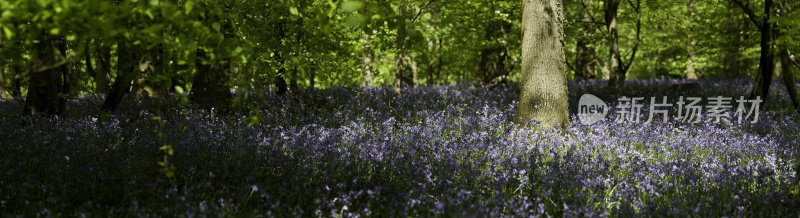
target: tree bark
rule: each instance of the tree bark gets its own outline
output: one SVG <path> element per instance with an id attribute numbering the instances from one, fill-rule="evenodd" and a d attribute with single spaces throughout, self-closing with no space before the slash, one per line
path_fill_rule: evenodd
<path id="1" fill-rule="evenodd" d="M 582 14 L 580 35 L 578 37 L 576 44 L 575 65 L 575 75 L 576 79 L 594 79 L 596 76 L 595 70 L 596 60 L 594 60 L 595 52 L 591 42 L 591 32 L 594 32 L 594 25 L 591 16 L 588 11 L 588 9 L 584 9 Z"/>
<path id="2" fill-rule="evenodd" d="M 773 56 L 772 31 L 772 26 L 769 22 L 773 0 L 765 0 L 764 7 L 764 13 L 760 27 L 760 44 L 761 52 L 759 62 L 759 69 L 760 79 L 758 76 L 751 91 L 750 98 L 753 99 L 760 96 L 763 101 L 762 104 L 766 103 L 766 101 L 774 70 Z"/>
<path id="3" fill-rule="evenodd" d="M 120 40 L 117 44 L 117 53 L 118 57 L 117 66 L 117 76 L 112 85 L 111 90 L 107 96 L 102 106 L 102 110 L 114 111 L 120 104 L 125 94 L 127 94 L 131 87 L 131 82 L 135 79 L 138 70 L 136 65 L 139 58 L 138 52 L 124 40 Z"/>
<path id="4" fill-rule="evenodd" d="M 618 41 L 619 42 L 617 17 L 618 7 L 620 3 L 619 0 L 605 0 L 604 8 L 604 12 L 608 33 L 609 53 L 610 51 L 608 66 L 610 75 L 608 85 L 610 87 L 616 87 L 620 83 L 624 82 L 625 77 L 624 72 L 621 71 L 619 59 L 620 55 Z"/>
<path id="5" fill-rule="evenodd" d="M 695 80 L 698 78 L 696 72 L 694 61 L 696 55 L 694 48 L 694 43 L 692 35 L 694 31 L 694 18 L 696 11 L 696 0 L 688 0 L 687 4 L 688 12 L 687 18 L 688 22 L 687 42 L 686 47 L 688 56 L 686 66 L 686 78 L 690 80 Z"/>
<path id="6" fill-rule="evenodd" d="M 792 61 L 790 58 L 790 52 L 786 49 L 781 49 L 780 56 L 781 65 L 782 69 L 781 74 L 791 100 L 796 111 L 800 111 L 800 91 L 797 87 L 795 81 L 793 77 L 792 65 Z"/>
<path id="7" fill-rule="evenodd" d="M 23 111 L 26 115 L 33 111 L 40 112 L 50 115 L 60 115 L 64 113 L 65 109 L 66 99 L 64 95 L 64 85 L 65 67 L 62 66 L 66 64 L 65 57 L 61 56 L 57 48 L 60 47 L 56 41 L 61 39 L 56 39 L 42 32 L 40 39 L 34 43 L 33 47 L 34 59 L 33 68 L 30 74 L 28 93 Z"/>
<path id="8" fill-rule="evenodd" d="M 514 120 L 518 123 L 526 123 L 535 118 L 545 127 L 562 125 L 569 122 L 567 87 L 566 60 L 562 43 L 563 39 L 563 9 L 561 0 L 523 0 L 523 14 L 522 61 L 521 92 L 518 109 Z"/>
<path id="9" fill-rule="evenodd" d="M 507 44 L 494 44 L 497 40 L 499 38 L 503 37 L 506 30 L 511 28 L 511 23 L 501 20 L 495 20 L 486 24 L 484 40 L 489 41 L 490 43 L 489 47 L 482 48 L 480 53 L 479 70 L 480 75 L 476 79 L 476 81 L 482 84 L 488 84 L 496 78 L 507 74 L 506 60 L 508 55 L 507 52 Z"/>
<path id="10" fill-rule="evenodd" d="M 106 45 L 100 45 L 96 50 L 98 55 L 97 58 L 97 68 L 95 69 L 96 93 L 108 93 L 110 89 L 109 83 L 110 79 L 109 77 L 111 68 L 111 59 L 110 61 L 111 53 L 111 48 Z"/>
<path id="11" fill-rule="evenodd" d="M 371 38 L 369 34 L 363 34 L 363 38 L 366 42 L 363 53 L 363 68 L 362 87 L 373 87 L 373 71 L 372 66 L 374 55 L 374 53 L 371 47 Z"/>
<path id="12" fill-rule="evenodd" d="M 211 60 L 204 50 L 198 49 L 196 55 L 196 73 L 193 80 L 191 94 L 189 97 L 192 102 L 202 108 L 208 109 L 225 110 L 230 106 L 232 95 L 227 85 L 228 78 L 226 73 L 230 68 L 230 60 L 226 58 L 217 61 Z"/>
<path id="13" fill-rule="evenodd" d="M 6 93 L 5 95 L 6 90 L 5 85 L 5 68 L 6 66 L 4 61 L 4 57 L 0 56 L 0 99 L 6 99 Z M 0 54 L 3 54 L 4 47 L 3 46 L 3 40 L 4 34 L 0 33 Z"/>

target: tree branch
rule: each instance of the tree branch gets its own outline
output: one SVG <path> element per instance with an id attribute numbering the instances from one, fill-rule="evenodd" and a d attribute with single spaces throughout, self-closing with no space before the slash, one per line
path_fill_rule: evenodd
<path id="1" fill-rule="evenodd" d="M 746 5 L 740 0 L 728 0 L 731 2 L 735 4 L 743 10 L 750 20 L 757 28 L 761 29 L 762 27 L 761 23 L 758 21 L 759 19 L 748 5 Z"/>
<path id="2" fill-rule="evenodd" d="M 800 68 L 800 61 L 799 61 L 795 58 L 794 54 L 792 54 L 787 48 L 787 51 L 789 58 L 794 65 L 799 68 Z"/>
<path id="3" fill-rule="evenodd" d="M 591 12 L 585 4 L 583 0 L 581 0 L 579 1 L 582 7 L 586 12 L 589 16 L 590 18 L 592 23 L 597 24 L 604 24 L 601 26 L 606 26 L 605 23 L 601 23 L 596 21 L 596 20 Z M 607 31 L 603 30 L 605 29 L 600 28 L 600 31 L 603 32 L 604 35 L 608 35 Z"/>
<path id="4" fill-rule="evenodd" d="M 623 62 L 621 56 L 622 55 L 618 56 L 619 60 L 620 63 L 624 65 L 623 71 L 627 72 L 630 67 L 635 59 L 639 44 L 640 44 L 641 40 L 641 17 L 640 4 L 640 0 L 637 0 L 635 5 L 629 0 L 628 0 L 629 4 L 635 9 L 637 17 L 636 26 L 636 40 L 632 49 L 632 53 L 630 57 L 628 59 L 628 63 Z"/>

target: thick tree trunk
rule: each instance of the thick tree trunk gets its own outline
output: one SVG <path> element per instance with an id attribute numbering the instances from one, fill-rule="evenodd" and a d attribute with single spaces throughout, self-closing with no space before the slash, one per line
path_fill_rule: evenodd
<path id="1" fill-rule="evenodd" d="M 761 55 L 759 61 L 759 69 L 760 79 L 758 76 L 751 91 L 750 98 L 753 99 L 759 96 L 764 100 L 762 104 L 766 103 L 766 101 L 774 70 L 773 55 L 773 44 L 771 43 L 772 37 L 772 26 L 769 22 L 772 5 L 772 0 L 765 0 L 764 9 L 764 14 L 760 28 L 760 39 Z"/>
<path id="2" fill-rule="evenodd" d="M 687 18 L 688 22 L 687 42 L 686 47 L 688 55 L 687 59 L 686 68 L 686 78 L 690 80 L 694 80 L 698 78 L 696 72 L 694 61 L 696 54 L 695 55 L 694 43 L 692 35 L 694 31 L 693 24 L 694 26 L 694 18 L 696 11 L 696 0 L 688 0 L 687 4 L 688 12 Z"/>
<path id="3" fill-rule="evenodd" d="M 40 38 L 38 42 L 34 42 L 33 50 L 35 61 L 30 76 L 28 89 L 29 89 L 23 112 L 27 115 L 33 111 L 42 112 L 51 115 L 60 115 L 64 113 L 65 109 L 66 99 L 64 95 L 64 84 L 65 68 L 62 66 L 66 64 L 65 57 L 60 56 L 60 51 L 57 50 L 57 44 L 59 39 L 54 39 L 46 34 L 42 34 L 42 38 Z"/>
<path id="4" fill-rule="evenodd" d="M 129 93 L 131 86 L 131 82 L 135 79 L 138 70 L 136 65 L 139 58 L 137 51 L 129 45 L 124 40 L 120 40 L 117 44 L 117 53 L 118 57 L 117 66 L 117 76 L 112 85 L 111 90 L 107 96 L 102 106 L 102 110 L 114 111 L 120 104 L 125 94 Z"/>
<path id="5" fill-rule="evenodd" d="M 559 0 L 523 0 L 523 16 L 522 59 L 521 92 L 518 109 L 514 120 L 518 123 L 526 123 L 535 118 L 544 126 L 554 126 L 566 124 L 569 120 L 567 88 L 566 60 L 562 43 L 563 37 L 563 2 Z"/>
<path id="6" fill-rule="evenodd" d="M 798 111 L 800 111 L 800 91 L 797 87 L 794 78 L 793 79 L 792 62 L 788 49 L 782 49 L 780 53 L 780 57 L 781 65 L 782 69 L 781 74 L 789 95 L 794 107 Z"/>
<path id="7" fill-rule="evenodd" d="M 370 34 L 363 34 L 363 38 L 366 42 L 363 53 L 363 68 L 362 87 L 373 87 L 373 71 L 372 67 L 374 55 L 374 53 L 371 47 L 371 39 Z"/>
<path id="8" fill-rule="evenodd" d="M 604 6 L 605 19 L 608 31 L 609 53 L 610 51 L 608 66 L 610 75 L 608 85 L 610 87 L 615 87 L 625 81 L 625 72 L 622 71 L 620 60 L 620 55 L 618 41 L 619 41 L 617 17 L 618 7 L 620 3 L 619 0 L 606 0 Z"/>

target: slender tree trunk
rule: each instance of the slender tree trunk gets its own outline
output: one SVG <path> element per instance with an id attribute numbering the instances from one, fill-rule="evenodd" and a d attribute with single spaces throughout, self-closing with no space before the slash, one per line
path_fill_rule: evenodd
<path id="1" fill-rule="evenodd" d="M 11 74 L 12 78 L 11 77 L 10 92 L 11 96 L 15 99 L 21 99 L 21 77 L 22 77 L 20 64 L 16 62 L 20 61 L 22 60 L 17 60 L 12 63 L 11 64 L 11 70 L 12 70 Z"/>
<path id="2" fill-rule="evenodd" d="M 608 33 L 609 49 L 610 53 L 609 57 L 608 66 L 610 72 L 610 76 L 608 86 L 611 87 L 615 87 L 625 81 L 625 75 L 621 68 L 619 47 L 618 42 L 619 41 L 617 17 L 618 7 L 620 3 L 619 0 L 606 0 L 604 6 L 604 12 Z"/>
<path id="3" fill-rule="evenodd" d="M 694 80 L 698 78 L 696 72 L 694 61 L 695 57 L 694 40 L 692 36 L 694 31 L 694 18 L 696 11 L 696 0 L 688 0 L 687 4 L 688 12 L 687 16 L 688 22 L 687 42 L 686 47 L 688 55 L 687 59 L 686 68 L 686 78 L 690 80 Z"/>
<path id="4" fill-rule="evenodd" d="M 290 85 L 289 85 L 292 90 L 296 90 L 299 88 L 298 83 L 298 66 L 296 65 L 294 65 L 290 75 Z"/>
<path id="5" fill-rule="evenodd" d="M 569 123 L 567 87 L 566 60 L 562 43 L 563 39 L 563 2 L 559 0 L 523 0 L 523 16 L 522 59 L 521 92 L 518 109 L 514 120 L 518 123 L 525 123 L 535 118 L 545 126 L 555 126 Z"/>
<path id="6" fill-rule="evenodd" d="M 369 34 L 363 34 L 363 38 L 366 42 L 363 53 L 363 70 L 362 87 L 373 87 L 373 71 L 372 67 L 374 55 L 374 53 L 371 47 L 371 38 Z"/>
<path id="7" fill-rule="evenodd" d="M 773 0 L 765 0 L 764 9 L 764 14 L 760 28 L 760 40 L 761 54 L 759 62 L 759 70 L 760 78 L 757 77 L 750 95 L 751 100 L 757 96 L 760 96 L 763 101 L 762 105 L 765 103 L 768 95 L 768 91 L 771 83 L 774 70 L 773 54 L 772 33 L 772 26 L 769 22 L 772 5 Z"/>
<path id="8" fill-rule="evenodd" d="M 97 61 L 97 68 L 95 69 L 96 93 L 108 93 L 110 89 L 109 82 L 109 78 L 111 67 L 111 50 L 110 46 L 105 45 L 101 45 L 96 49 L 98 54 Z"/>
<path id="9" fill-rule="evenodd" d="M 5 95 L 6 90 L 5 85 L 5 68 L 6 66 L 4 61 L 4 57 L 0 56 L 0 99 L 6 99 L 6 93 Z M 3 46 L 3 42 L 4 34 L 0 33 L 0 54 L 3 54 L 4 47 Z"/>
<path id="10" fill-rule="evenodd" d="M 312 65 L 310 70 L 309 71 L 309 87 L 313 89 L 315 86 L 315 82 L 316 70 L 317 68 L 313 65 Z"/>
<path id="11" fill-rule="evenodd" d="M 61 56 L 57 48 L 57 41 L 43 32 L 38 42 L 34 42 L 33 51 L 35 60 L 33 64 L 33 68 L 30 74 L 28 95 L 25 102 L 24 113 L 28 114 L 33 111 L 45 113 L 51 115 L 60 115 L 64 113 L 66 100 L 64 96 L 64 78 L 65 74 L 63 65 L 67 64 L 66 63 L 65 57 Z"/>
<path id="12" fill-rule="evenodd" d="M 575 64 L 576 76 L 575 74 L 576 79 L 592 79 L 596 78 L 595 67 L 596 60 L 594 60 L 595 52 L 591 42 L 591 32 L 594 32 L 594 25 L 591 16 L 587 10 L 583 10 L 581 21 L 581 29 L 576 44 Z"/>
<path id="13" fill-rule="evenodd" d="M 792 62 L 788 49 L 781 49 L 780 56 L 781 65 L 782 69 L 781 73 L 788 93 L 795 109 L 800 112 L 800 91 L 797 87 L 794 78 L 793 79 Z"/>
<path id="14" fill-rule="evenodd" d="M 412 83 L 413 87 L 415 87 L 419 85 L 418 76 L 418 65 L 416 61 L 411 58 L 411 56 L 407 56 L 410 69 L 411 69 L 412 75 Z"/>
<path id="15" fill-rule="evenodd" d="M 401 92 L 402 80 L 401 76 L 402 76 L 404 66 L 403 62 L 404 58 L 404 54 L 400 53 L 397 54 L 397 55 L 394 74 L 393 90 L 395 94 L 400 94 Z"/>
<path id="16" fill-rule="evenodd" d="M 102 107 L 103 110 L 114 111 L 120 104 L 125 94 L 129 93 L 131 86 L 131 82 L 135 79 L 138 70 L 137 63 L 139 59 L 139 55 L 134 48 L 127 44 L 126 40 L 120 40 L 117 44 L 117 77 L 115 78 L 110 91 L 106 98 Z"/>

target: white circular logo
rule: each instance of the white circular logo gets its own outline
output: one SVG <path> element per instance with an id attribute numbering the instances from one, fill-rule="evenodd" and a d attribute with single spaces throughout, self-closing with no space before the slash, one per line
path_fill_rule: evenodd
<path id="1" fill-rule="evenodd" d="M 608 106 L 599 98 L 593 95 L 589 94 L 583 94 L 579 100 L 578 111 L 578 117 L 582 125 L 591 125 L 603 120 L 604 120 L 608 112 Z"/>

